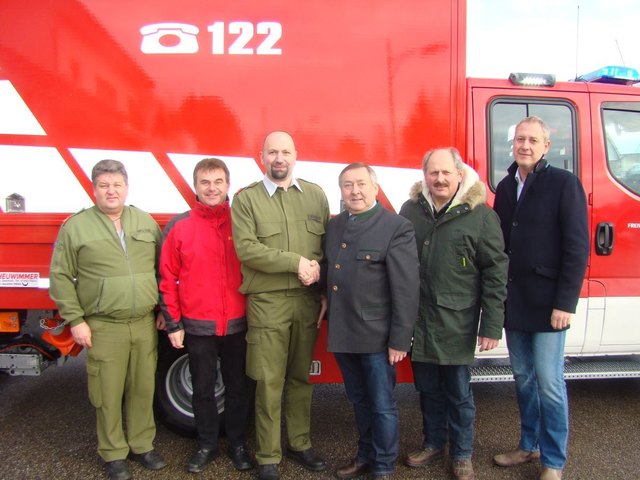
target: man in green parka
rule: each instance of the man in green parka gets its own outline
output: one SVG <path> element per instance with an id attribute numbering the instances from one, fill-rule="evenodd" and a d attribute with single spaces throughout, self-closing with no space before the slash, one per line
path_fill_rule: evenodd
<path id="1" fill-rule="evenodd" d="M 443 148 L 429 151 L 423 159 L 424 181 L 414 184 L 408 201 L 402 207 L 400 213 L 414 224 L 420 266 L 420 303 L 411 356 L 415 385 L 420 395 L 424 438 L 422 448 L 409 454 L 404 463 L 411 467 L 420 467 L 443 460 L 447 437 L 456 480 L 472 480 L 474 476 L 471 460 L 473 445 L 473 430 L 475 407 L 471 389 L 469 365 L 473 362 L 476 342 L 481 352 L 495 348 L 502 334 L 508 263 L 498 217 L 485 203 L 486 190 L 477 173 L 463 162 L 456 148 Z"/>

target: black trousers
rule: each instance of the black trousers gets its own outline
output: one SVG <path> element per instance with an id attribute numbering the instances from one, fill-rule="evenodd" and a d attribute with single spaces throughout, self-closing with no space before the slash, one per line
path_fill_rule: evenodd
<path id="1" fill-rule="evenodd" d="M 221 371 L 225 387 L 224 414 L 224 427 L 230 446 L 244 445 L 246 438 L 245 434 L 249 407 L 249 379 L 245 376 L 246 353 L 246 332 L 223 336 L 200 336 L 185 334 L 185 345 L 189 354 L 189 363 L 192 379 L 193 393 L 192 402 L 197 433 L 197 441 L 200 448 L 216 449 L 220 426 L 220 422 L 215 395 L 215 387 L 217 379 L 217 363 L 219 357 L 221 365 Z"/>

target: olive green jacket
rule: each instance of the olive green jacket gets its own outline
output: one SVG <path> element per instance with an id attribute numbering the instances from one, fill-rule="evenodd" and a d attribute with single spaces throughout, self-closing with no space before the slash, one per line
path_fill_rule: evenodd
<path id="1" fill-rule="evenodd" d="M 411 356 L 412 360 L 443 365 L 463 365 L 472 363 L 478 336 L 500 339 L 502 334 L 508 263 L 498 217 L 485 203 L 486 191 L 476 172 L 465 166 L 465 174 L 458 191 L 446 213 L 437 220 L 434 215 L 432 205 L 424 194 L 427 190 L 421 181 L 414 185 L 409 200 L 402 207 L 400 213 L 414 224 L 420 267 L 420 303 Z"/>
<path id="2" fill-rule="evenodd" d="M 292 185 L 285 191 L 280 186 L 270 198 L 263 181 L 253 183 L 236 194 L 232 204 L 233 237 L 237 255 L 242 265 L 243 280 L 240 291 L 246 294 L 304 288 L 297 275 L 301 256 L 311 260 L 321 261 L 323 257 L 322 244 L 326 225 L 330 216 L 328 202 L 322 189 L 316 184 L 298 179 L 301 190 Z"/>
<path id="3" fill-rule="evenodd" d="M 126 206 L 120 218 L 125 236 L 126 252 L 123 248 L 112 221 L 95 206 L 71 216 L 61 227 L 54 248 L 50 269 L 50 296 L 57 306 L 61 316 L 67 324 L 76 325 L 88 318 L 117 322 L 145 316 L 153 310 L 158 300 L 158 291 L 156 277 L 156 267 L 161 234 L 158 225 L 150 215 L 134 207 Z"/>

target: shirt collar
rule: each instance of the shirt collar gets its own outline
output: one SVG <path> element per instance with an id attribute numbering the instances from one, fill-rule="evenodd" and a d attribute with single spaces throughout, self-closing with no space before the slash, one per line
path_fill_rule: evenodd
<path id="1" fill-rule="evenodd" d="M 269 177 L 265 175 L 263 179 L 263 183 L 266 189 L 269 196 L 272 197 L 275 193 L 279 185 L 275 184 Z M 301 192 L 303 191 L 301 186 L 296 178 L 293 178 L 291 182 L 290 187 L 295 187 Z"/>
<path id="2" fill-rule="evenodd" d="M 524 187 L 525 181 L 527 179 L 523 180 L 521 179 L 519 167 L 518 169 L 517 167 L 515 174 L 514 175 L 516 183 L 516 198 L 519 199 Z"/>
<path id="3" fill-rule="evenodd" d="M 373 214 L 379 210 L 381 204 L 376 200 L 372 206 L 367 210 L 358 214 L 353 214 L 349 213 L 349 219 L 355 221 L 355 220 L 362 221 L 367 219 L 373 215 Z"/>

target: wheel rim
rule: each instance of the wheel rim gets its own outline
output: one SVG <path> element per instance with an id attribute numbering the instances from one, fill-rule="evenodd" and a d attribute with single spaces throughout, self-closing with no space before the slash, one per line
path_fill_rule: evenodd
<path id="1" fill-rule="evenodd" d="M 192 418 L 194 417 L 192 405 L 192 400 L 193 390 L 189 366 L 188 353 L 180 357 L 172 364 L 167 373 L 165 381 L 165 390 L 169 401 L 175 409 L 185 416 Z M 224 384 L 220 370 L 220 360 L 218 360 L 218 374 L 215 389 L 216 403 L 219 414 L 224 411 L 224 397 L 225 389 Z"/>

